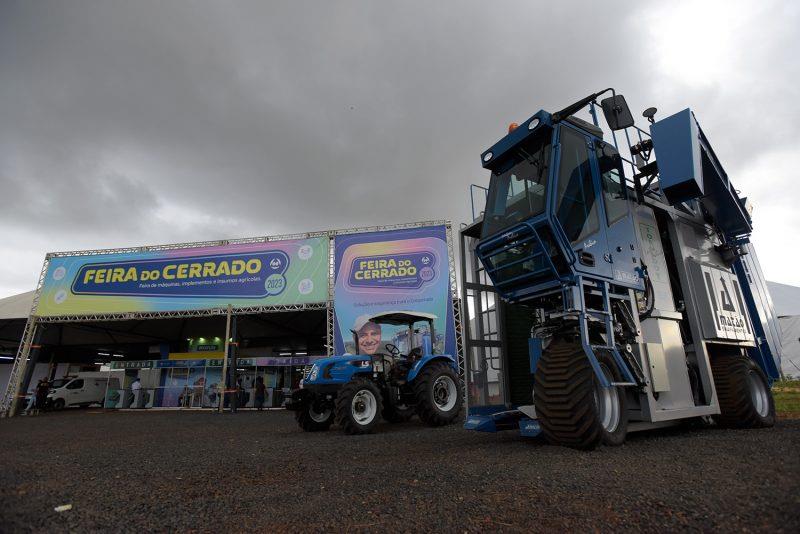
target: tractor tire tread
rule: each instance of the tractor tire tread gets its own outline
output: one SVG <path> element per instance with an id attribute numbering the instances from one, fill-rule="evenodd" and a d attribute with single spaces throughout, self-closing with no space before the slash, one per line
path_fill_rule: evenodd
<path id="1" fill-rule="evenodd" d="M 350 435 L 367 434 L 372 432 L 375 426 L 380 421 L 380 415 L 383 410 L 383 399 L 379 388 L 372 381 L 362 378 L 355 378 L 343 386 L 336 396 L 334 411 L 336 424 L 340 426 L 345 433 Z M 369 389 L 375 397 L 377 405 L 376 414 L 372 422 L 368 425 L 361 425 L 357 423 L 352 419 L 351 404 L 353 396 L 361 389 Z"/>
<path id="2" fill-rule="evenodd" d="M 421 421 L 430 426 L 443 426 L 452 423 L 457 417 L 463 401 L 462 395 L 461 380 L 451 366 L 443 362 L 433 362 L 423 369 L 415 379 L 413 384 L 414 396 L 417 402 L 417 413 Z M 456 384 L 457 398 L 456 404 L 451 412 L 444 414 L 436 407 L 432 397 L 432 386 L 436 376 L 443 372 L 449 374 Z"/>
<path id="3" fill-rule="evenodd" d="M 719 426 L 729 428 L 760 428 L 773 427 L 775 420 L 775 411 L 774 400 L 768 388 L 769 410 L 767 417 L 760 416 L 753 405 L 747 378 L 747 374 L 752 371 L 758 373 L 763 381 L 767 383 L 766 377 L 756 363 L 747 356 L 740 354 L 724 354 L 713 357 L 711 364 L 713 376 L 721 413 L 713 417 Z"/>
<path id="4" fill-rule="evenodd" d="M 557 339 L 542 353 L 534 378 L 534 403 L 539 423 L 544 437 L 549 443 L 585 450 L 594 449 L 606 440 L 605 433 L 597 418 L 594 396 L 594 372 L 580 344 L 576 341 Z"/>
<path id="5" fill-rule="evenodd" d="M 295 419 L 301 429 L 307 432 L 312 432 L 327 431 L 333 423 L 334 417 L 332 416 L 328 418 L 325 422 L 319 422 L 314 420 L 310 415 L 307 408 L 295 411 Z"/>

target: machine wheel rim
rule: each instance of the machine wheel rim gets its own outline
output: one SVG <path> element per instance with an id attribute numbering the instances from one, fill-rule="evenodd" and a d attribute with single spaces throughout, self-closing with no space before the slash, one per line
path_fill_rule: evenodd
<path id="1" fill-rule="evenodd" d="M 604 430 L 609 433 L 616 431 L 619 426 L 621 419 L 621 410 L 618 387 L 614 386 L 605 388 L 598 381 L 595 385 L 595 400 L 598 410 L 598 418 Z M 612 383 L 613 377 L 606 365 L 601 363 L 600 367 L 607 380 Z"/>
<path id="2" fill-rule="evenodd" d="M 446 412 L 451 410 L 455 406 L 457 399 L 457 394 L 456 385 L 454 381 L 450 376 L 442 375 L 435 380 L 433 386 L 433 398 L 434 402 L 439 409 Z"/>
<path id="3" fill-rule="evenodd" d="M 766 384 L 764 382 L 757 372 L 751 370 L 747 375 L 748 383 L 752 402 L 755 409 L 759 416 L 763 417 L 767 417 L 769 413 L 769 395 Z"/>
<path id="4" fill-rule="evenodd" d="M 353 419 L 360 425 L 370 424 L 377 413 L 377 401 L 373 393 L 367 389 L 362 389 L 355 394 L 351 402 L 351 411 Z"/>
<path id="5" fill-rule="evenodd" d="M 331 410 L 327 409 L 321 412 L 317 412 L 311 405 L 308 411 L 310 418 L 314 421 L 318 423 L 322 423 L 326 422 L 329 418 L 331 414 Z"/>

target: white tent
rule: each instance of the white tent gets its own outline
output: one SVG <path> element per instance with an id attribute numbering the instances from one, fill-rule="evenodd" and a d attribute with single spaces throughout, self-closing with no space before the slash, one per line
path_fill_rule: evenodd
<path id="1" fill-rule="evenodd" d="M 782 337 L 782 352 L 783 350 L 781 365 L 783 374 L 788 377 L 800 378 L 800 315 L 784 316 L 779 318 Z"/>
<path id="2" fill-rule="evenodd" d="M 23 319 L 28 317 L 30 313 L 35 293 L 34 290 L 0 299 L 0 320 L 9 319 Z"/>

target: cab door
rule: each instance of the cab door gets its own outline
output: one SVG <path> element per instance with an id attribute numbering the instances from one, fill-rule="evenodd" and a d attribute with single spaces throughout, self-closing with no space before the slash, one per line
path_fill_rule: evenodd
<path id="1" fill-rule="evenodd" d="M 601 225 L 606 227 L 607 250 L 609 254 L 608 260 L 611 267 L 611 276 L 615 282 L 636 287 L 640 284 L 638 255 L 638 242 L 636 238 L 628 189 L 625 183 L 621 157 L 613 145 L 600 140 L 595 140 L 591 158 L 597 170 L 602 201 Z"/>
<path id="2" fill-rule="evenodd" d="M 605 221 L 600 199 L 600 183 L 597 165 L 594 154 L 594 143 L 591 137 L 563 123 L 559 130 L 559 164 L 554 194 L 554 213 L 576 256 L 575 270 L 581 273 L 608 278 L 612 278 L 612 272 Z"/>

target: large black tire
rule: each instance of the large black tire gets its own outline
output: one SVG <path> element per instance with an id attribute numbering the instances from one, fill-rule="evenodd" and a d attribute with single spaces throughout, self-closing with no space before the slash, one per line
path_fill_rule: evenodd
<path id="1" fill-rule="evenodd" d="M 383 408 L 383 402 L 381 393 L 378 387 L 368 379 L 356 378 L 344 385 L 337 395 L 335 402 L 335 417 L 337 423 L 345 433 L 353 435 L 371 433 L 379 422 Z"/>
<path id="2" fill-rule="evenodd" d="M 318 412 L 314 409 L 313 402 L 308 401 L 301 408 L 295 412 L 295 418 L 298 424 L 304 431 L 309 432 L 327 431 L 334 422 L 334 415 L 333 411 L 330 407 L 321 413 Z"/>
<path id="3" fill-rule="evenodd" d="M 619 445 L 624 442 L 627 432 L 626 394 L 621 387 L 602 388 L 581 345 L 577 342 L 556 339 L 542 353 L 534 378 L 534 404 L 543 435 L 550 443 L 585 450 L 593 449 L 602 443 L 609 445 Z M 608 359 L 600 359 L 601 367 L 609 380 L 617 381 L 616 369 Z"/>
<path id="4" fill-rule="evenodd" d="M 758 428 L 773 427 L 775 420 L 775 409 L 774 400 L 766 377 L 763 372 L 753 360 L 743 354 L 719 354 L 712 358 L 711 365 L 721 413 L 713 417 L 720 426 L 731 428 Z"/>
<path id="5" fill-rule="evenodd" d="M 434 362 L 425 367 L 414 380 L 414 392 L 417 403 L 417 413 L 422 421 L 431 426 L 442 426 L 452 423 L 459 413 L 463 403 L 461 382 L 456 372 L 449 364 L 442 362 Z"/>
<path id="6" fill-rule="evenodd" d="M 392 406 L 387 402 L 384 406 L 382 413 L 383 419 L 391 423 L 400 423 L 409 421 L 413 416 L 415 412 L 415 407 L 403 405 L 399 407 Z"/>
<path id="7" fill-rule="evenodd" d="M 52 405 L 53 409 L 57 411 L 61 410 L 65 408 L 65 403 L 64 399 L 58 398 L 53 401 Z"/>

